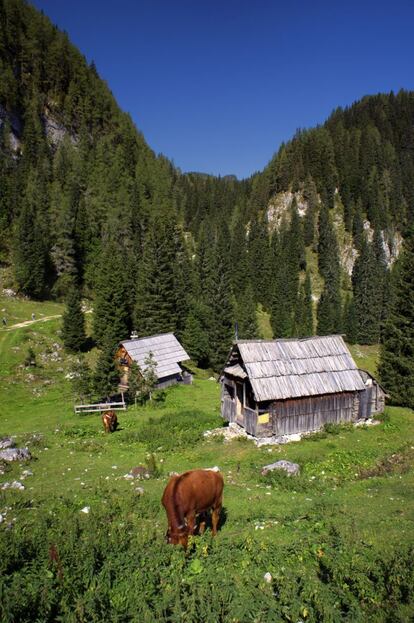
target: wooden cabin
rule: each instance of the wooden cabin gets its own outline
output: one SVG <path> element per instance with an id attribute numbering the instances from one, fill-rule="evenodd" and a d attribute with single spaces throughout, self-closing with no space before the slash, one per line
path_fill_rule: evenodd
<path id="1" fill-rule="evenodd" d="M 247 433 L 257 437 L 276 436 L 320 430 L 327 422 L 351 422 L 369 417 L 384 410 L 385 391 L 370 374 L 358 369 L 342 337 L 337 335 L 300 339 L 256 340 L 242 340 L 234 343 L 221 376 L 222 390 L 221 415 L 227 422 L 235 422 L 246 429 Z"/>
<path id="2" fill-rule="evenodd" d="M 120 389 L 128 390 L 128 379 L 130 367 L 132 362 L 136 362 L 141 370 L 145 370 L 145 361 L 151 352 L 157 365 L 155 371 L 158 380 L 156 388 L 160 389 L 179 382 L 190 384 L 192 380 L 191 374 L 181 367 L 181 363 L 190 359 L 188 355 L 176 338 L 173 333 L 166 333 L 152 336 L 139 338 L 133 335 L 131 339 L 121 342 L 116 353 L 116 361 L 120 374 Z"/>

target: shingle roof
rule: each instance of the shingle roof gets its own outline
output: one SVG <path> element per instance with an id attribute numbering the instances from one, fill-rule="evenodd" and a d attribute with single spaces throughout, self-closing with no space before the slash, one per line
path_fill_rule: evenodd
<path id="1" fill-rule="evenodd" d="M 173 333 L 166 333 L 153 336 L 136 339 L 132 339 L 121 342 L 124 347 L 132 359 L 145 371 L 145 365 L 144 361 L 151 351 L 157 364 L 155 372 L 159 379 L 182 372 L 178 363 L 190 359 L 188 355 L 176 338 Z"/>
<path id="2" fill-rule="evenodd" d="M 351 391 L 363 390 L 365 387 L 357 367 L 341 336 L 331 336 L 315 337 L 303 339 L 244 341 L 236 342 L 245 369 L 248 374 L 257 402 Z"/>

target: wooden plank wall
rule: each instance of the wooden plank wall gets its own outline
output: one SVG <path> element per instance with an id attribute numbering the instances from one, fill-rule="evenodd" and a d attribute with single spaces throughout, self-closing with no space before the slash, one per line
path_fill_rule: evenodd
<path id="1" fill-rule="evenodd" d="M 221 414 L 224 420 L 230 423 L 235 421 L 236 417 L 236 404 L 231 398 L 224 396 L 222 400 L 222 405 Z"/>
<path id="2" fill-rule="evenodd" d="M 273 428 L 273 433 L 277 435 L 291 434 L 321 429 L 325 423 L 332 422 L 336 423 L 353 421 L 355 419 L 354 410 L 354 393 L 348 392 L 338 394 L 280 401 L 274 402 L 270 407 L 270 412 L 272 416 Z"/>

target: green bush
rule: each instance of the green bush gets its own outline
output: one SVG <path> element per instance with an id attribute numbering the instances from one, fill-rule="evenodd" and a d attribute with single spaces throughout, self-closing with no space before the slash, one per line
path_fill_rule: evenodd
<path id="1" fill-rule="evenodd" d="M 152 418 L 138 429 L 136 436 L 136 440 L 146 444 L 148 451 L 152 452 L 162 448 L 163 451 L 171 451 L 180 448 L 189 448 L 195 446 L 203 437 L 203 431 L 216 427 L 220 425 L 222 421 L 220 417 L 216 415 L 208 415 L 202 412 L 196 411 L 187 411 L 185 412 L 165 415 L 158 419 Z"/>
<path id="2" fill-rule="evenodd" d="M 164 540 L 165 520 L 158 527 L 156 521 L 160 516 L 159 501 L 102 491 L 100 496 L 108 503 L 92 505 L 89 515 L 81 514 L 71 501 L 33 518 L 30 531 L 17 523 L 0 542 L 0 620 L 5 623 L 66 621 L 75 623 L 122 621 L 157 623 L 162 621 L 196 623 L 292 622 L 329 623 L 401 622 L 412 620 L 414 609 L 414 574 L 412 545 L 402 544 L 396 551 L 376 551 L 353 535 L 340 533 L 328 524 L 316 536 L 298 537 L 292 545 L 279 545 L 258 534 L 223 533 L 213 540 L 209 532 L 195 539 L 186 554 L 181 548 L 167 545 Z M 266 572 L 272 575 L 268 583 L 263 579 Z"/>
<path id="3" fill-rule="evenodd" d="M 303 474 L 293 475 L 289 475 L 284 470 L 276 469 L 261 477 L 262 482 L 271 486 L 276 489 L 279 489 L 283 491 L 294 491 L 301 492 L 321 490 L 322 486 L 316 478 L 308 477 Z"/>

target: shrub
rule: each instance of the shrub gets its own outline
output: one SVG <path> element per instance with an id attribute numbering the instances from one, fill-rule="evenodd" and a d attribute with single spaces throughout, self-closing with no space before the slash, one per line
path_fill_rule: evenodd
<path id="1" fill-rule="evenodd" d="M 36 367 L 37 363 L 36 359 L 36 355 L 34 351 L 31 347 L 29 347 L 24 362 L 24 366 L 27 367 Z"/>
<path id="2" fill-rule="evenodd" d="M 406 621 L 411 620 L 414 609 L 414 587 L 413 547 L 403 543 L 395 550 L 374 550 L 354 535 L 343 534 L 328 525 L 317 534 L 304 537 L 299 534 L 292 544 L 269 543 L 258 534 L 222 534 L 212 541 L 208 533 L 195 539 L 186 554 L 179 548 L 164 543 L 165 519 L 158 528 L 155 521 L 160 515 L 159 503 L 145 497 L 119 496 L 115 492 L 101 490 L 101 496 L 108 504 L 92 504 L 89 515 L 83 515 L 70 501 L 33 517 L 30 530 L 16 524 L 0 542 L 0 620 L 6 623 L 69 621 L 118 621 L 216 623 L 240 623 L 246 621 L 305 621 L 309 623 Z M 270 583 L 264 581 L 264 571 L 270 572 Z"/>
<path id="3" fill-rule="evenodd" d="M 197 411 L 187 411 L 185 412 L 165 415 L 158 419 L 152 418 L 140 427 L 137 434 L 137 440 L 146 444 L 148 451 L 152 452 L 160 448 L 164 451 L 171 451 L 180 448 L 187 448 L 195 446 L 199 441 L 203 439 L 203 432 L 208 429 L 213 428 L 219 425 L 221 421 L 220 417 L 216 415 L 210 415 Z"/>

